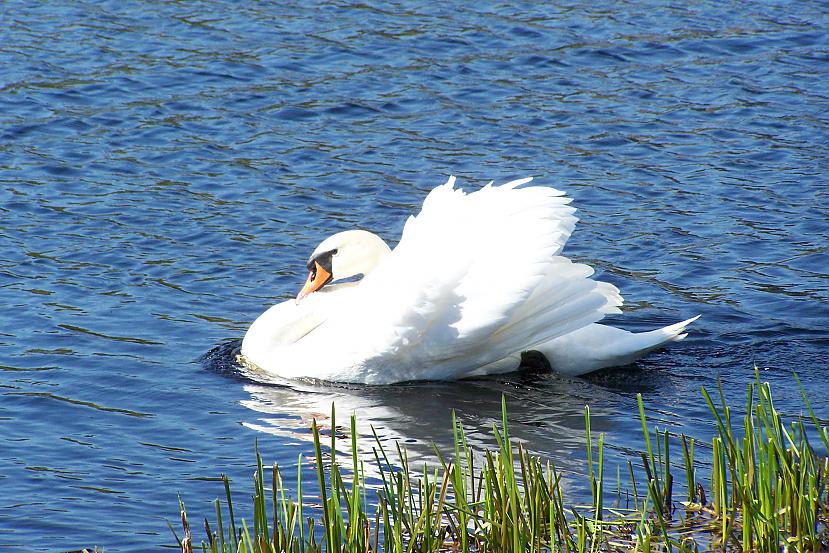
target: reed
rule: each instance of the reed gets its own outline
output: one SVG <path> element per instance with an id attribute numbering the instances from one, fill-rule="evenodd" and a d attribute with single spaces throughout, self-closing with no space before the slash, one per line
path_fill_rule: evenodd
<path id="1" fill-rule="evenodd" d="M 738 551 L 821 551 L 829 547 L 829 429 L 815 415 L 804 391 L 800 388 L 809 416 L 785 423 L 774 405 L 770 385 L 760 382 L 759 371 L 748 386 L 742 424 L 736 424 L 720 385 L 718 402 L 703 387 L 702 392 L 718 431 L 711 437 L 707 492 L 700 474 L 700 442 L 649 425 L 642 396 L 637 397 L 644 442 L 639 465 L 628 461 L 629 487 L 622 502 L 621 470 L 616 471 L 616 504 L 605 503 L 604 435 L 591 432 L 589 407 L 585 408 L 587 476 L 593 503 L 571 507 L 565 497 L 560 474 L 553 463 L 543 461 L 509 438 L 506 403 L 502 400 L 502 421 L 492 429 L 497 447 L 476 456 L 469 446 L 461 423 L 452 415 L 454 446 L 449 459 L 437 450 L 438 466 L 415 469 L 398 443 L 392 456 L 376 435 L 371 457 L 359 450 L 355 416 L 351 416 L 350 435 L 351 456 L 346 461 L 337 457 L 334 409 L 332 405 L 330 445 L 326 448 L 316 421 L 312 423 L 317 487 L 310 496 L 299 475 L 294 486 L 284 481 L 279 466 L 264 467 L 257 445 L 251 529 L 245 519 L 237 526 L 228 477 L 223 475 L 226 501 L 214 500 L 215 525 L 204 519 L 205 540 L 195 546 L 183 502 L 180 506 L 184 538 L 174 535 L 182 551 L 265 553 L 366 552 L 545 552 L 644 551 L 659 550 L 688 552 L 715 548 Z M 377 486 L 366 481 L 366 462 L 374 463 L 380 476 Z M 817 438 L 825 449 L 819 455 L 810 442 Z M 685 491 L 679 499 L 674 496 L 674 487 L 684 483 Z M 682 453 L 681 461 L 671 457 L 676 448 Z"/>

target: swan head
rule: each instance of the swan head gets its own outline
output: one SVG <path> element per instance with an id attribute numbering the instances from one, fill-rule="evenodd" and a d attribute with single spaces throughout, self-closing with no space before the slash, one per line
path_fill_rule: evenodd
<path id="1" fill-rule="evenodd" d="M 330 282 L 351 277 L 359 274 L 366 275 L 380 263 L 391 251 L 389 247 L 378 235 L 362 230 L 351 230 L 335 234 L 324 240 L 312 253 L 307 264 L 309 274 L 305 284 L 296 299 L 297 303 L 311 293 L 318 290 Z"/>

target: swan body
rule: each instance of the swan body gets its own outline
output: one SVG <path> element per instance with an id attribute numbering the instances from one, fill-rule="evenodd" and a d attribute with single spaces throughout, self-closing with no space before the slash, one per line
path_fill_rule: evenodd
<path id="1" fill-rule="evenodd" d="M 557 371 L 576 376 L 608 366 L 628 364 L 648 352 L 685 337 L 685 327 L 697 318 L 646 333 L 634 333 L 596 323 L 608 314 L 619 313 L 623 301 L 616 286 L 591 279 L 592 268 L 559 255 L 577 221 L 569 198 L 554 188 L 538 186 L 519 187 L 532 179 L 522 179 L 499 186 L 489 185 L 468 194 L 454 187 L 454 176 L 427 195 L 420 213 L 407 221 L 400 242 L 392 251 L 380 237 L 362 230 L 345 231 L 327 238 L 313 252 L 308 263 L 309 277 L 297 298 L 274 305 L 254 321 L 242 341 L 242 359 L 269 373 L 286 378 L 308 378 L 344 382 L 383 384 L 415 380 L 447 380 L 509 372 L 518 368 L 522 351 L 539 350 Z M 364 274 L 360 281 L 337 284 L 336 280 Z"/>

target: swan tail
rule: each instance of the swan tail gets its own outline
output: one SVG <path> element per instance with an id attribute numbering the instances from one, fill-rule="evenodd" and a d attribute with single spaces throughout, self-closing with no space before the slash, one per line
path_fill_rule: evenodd
<path id="1" fill-rule="evenodd" d="M 591 324 L 560 337 L 549 341 L 534 348 L 545 356 L 553 369 L 561 373 L 576 376 L 585 374 L 603 368 L 630 364 L 646 354 L 670 343 L 684 339 L 687 335 L 687 327 L 700 317 L 698 316 L 655 330 L 641 333 L 635 333 L 601 324 Z"/>
<path id="2" fill-rule="evenodd" d="M 664 338 L 654 347 L 658 347 L 673 341 L 680 341 L 687 337 L 687 327 L 692 323 L 699 319 L 700 315 L 698 315 L 683 321 L 653 331 L 641 333 L 643 335 L 652 335 L 655 337 L 660 337 Z"/>

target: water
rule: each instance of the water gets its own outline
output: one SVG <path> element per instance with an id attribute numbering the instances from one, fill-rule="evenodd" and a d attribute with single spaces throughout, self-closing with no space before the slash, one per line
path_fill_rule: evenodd
<path id="1" fill-rule="evenodd" d="M 388 443 L 402 439 L 417 456 L 448 442 L 451 408 L 456 409 L 475 445 L 490 445 L 489 426 L 500 417 L 500 397 L 508 396 L 512 433 L 565 471 L 574 498 L 583 498 L 583 406 L 590 403 L 594 429 L 606 433 L 609 471 L 640 448 L 634 395 L 641 391 L 654 422 L 707 440 L 713 430 L 698 388 L 721 379 L 729 401 L 740 404 L 756 363 L 773 386 L 781 409 L 794 416 L 803 408 L 789 371 L 798 370 L 820 416 L 829 414 L 829 186 L 829 7 L 821 2 L 708 2 L 671 6 L 632 2 L 458 6 L 403 2 L 390 5 L 138 2 L 10 2 L 0 6 L 0 381 L 0 549 L 61 551 L 98 544 L 113 552 L 156 549 L 173 544 L 165 520 L 177 523 L 177 494 L 184 496 L 194 522 L 213 512 L 210 501 L 224 492 L 214 478 L 224 471 L 237 482 L 241 502 L 247 496 L 256 438 L 267 462 L 294 468 L 298 454 L 309 454 L 309 420 L 326 414 L 335 400 L 342 423 L 353 410 Z M 582 219 L 565 251 L 623 289 L 627 309 L 615 322 L 638 331 L 703 314 L 687 340 L 632 367 L 574 380 L 536 371 L 461 383 L 429 383 L 378 388 L 266 386 L 246 380 L 228 367 L 230 353 L 250 322 L 270 304 L 295 295 L 305 276 L 304 259 L 330 233 L 359 226 L 396 241 L 405 218 L 450 173 L 468 187 L 532 174 L 574 196 Z"/>

